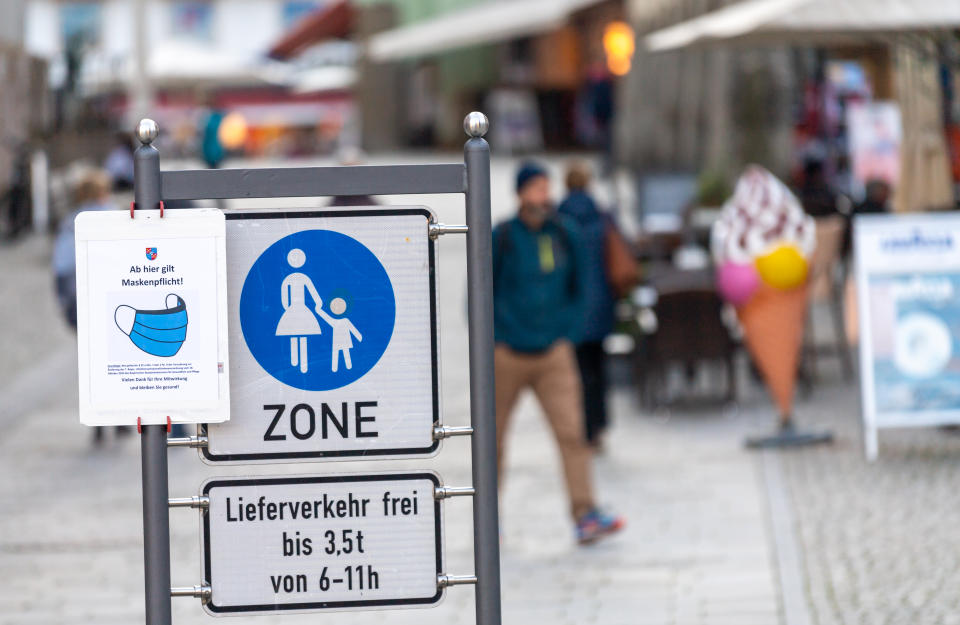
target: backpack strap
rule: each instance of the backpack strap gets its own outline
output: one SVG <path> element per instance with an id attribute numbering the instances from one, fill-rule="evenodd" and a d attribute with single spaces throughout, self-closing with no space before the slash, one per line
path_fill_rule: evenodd
<path id="1" fill-rule="evenodd" d="M 495 290 L 503 270 L 504 261 L 503 257 L 513 251 L 513 232 L 514 222 L 512 219 L 501 224 L 495 229 L 494 244 L 494 253 L 502 258 L 493 277 Z M 557 215 L 553 215 L 545 222 L 553 225 L 558 233 L 557 239 L 560 245 L 564 250 L 569 263 L 574 259 L 570 234 L 563 222 Z M 573 279 L 574 270 L 571 274 L 571 283 Z"/>
<path id="2" fill-rule="evenodd" d="M 558 232 L 558 241 L 560 245 L 564 250 L 568 265 L 568 282 L 567 287 L 571 293 L 575 292 L 576 281 L 583 278 L 579 276 L 570 232 L 562 219 L 557 215 L 552 215 L 548 221 L 553 224 Z"/>

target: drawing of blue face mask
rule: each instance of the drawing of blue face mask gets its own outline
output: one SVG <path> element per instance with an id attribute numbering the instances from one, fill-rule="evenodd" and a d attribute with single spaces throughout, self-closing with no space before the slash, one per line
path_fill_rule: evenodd
<path id="1" fill-rule="evenodd" d="M 126 305 L 118 306 L 115 312 L 115 322 L 118 328 L 127 335 L 140 350 L 152 355 L 162 357 L 170 357 L 178 352 L 186 337 L 188 319 L 184 300 L 175 294 L 168 294 L 165 301 L 167 308 L 156 310 L 138 310 Z"/>

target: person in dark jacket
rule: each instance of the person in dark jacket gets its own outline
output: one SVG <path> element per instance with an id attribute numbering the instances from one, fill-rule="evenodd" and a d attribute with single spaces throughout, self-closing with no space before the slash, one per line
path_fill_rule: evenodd
<path id="1" fill-rule="evenodd" d="M 594 200 L 587 191 L 590 181 L 590 169 L 584 162 L 574 162 L 569 166 L 566 177 L 567 196 L 558 207 L 558 214 L 567 217 L 577 225 L 581 235 L 583 262 L 582 290 L 584 323 L 576 347 L 576 354 L 582 382 L 584 402 L 585 432 L 587 440 L 595 448 L 599 448 L 601 436 L 607 427 L 605 357 L 602 340 L 612 331 L 614 320 L 614 296 L 608 280 L 605 253 L 606 235 L 610 219 L 599 211 Z"/>
<path id="2" fill-rule="evenodd" d="M 805 212 L 814 217 L 823 217 L 837 214 L 837 198 L 827 179 L 824 163 L 819 160 L 807 160 L 804 165 L 804 177 L 803 184 L 799 191 L 799 198 Z"/>
<path id="3" fill-rule="evenodd" d="M 206 166 L 211 169 L 219 168 L 226 156 L 226 150 L 219 136 L 220 127 L 225 117 L 224 111 L 212 105 L 202 118 L 200 142 L 200 148 L 201 156 Z"/>
<path id="4" fill-rule="evenodd" d="M 622 519 L 602 513 L 595 504 L 591 474 L 592 453 L 584 438 L 581 384 L 573 347 L 580 339 L 583 327 L 585 275 L 584 259 L 577 227 L 565 217 L 555 213 L 550 205 L 549 184 L 545 168 L 529 162 L 521 167 L 516 177 L 516 189 L 520 205 L 517 216 L 499 225 L 493 232 L 494 311 L 496 402 L 498 462 L 502 461 L 505 434 L 513 407 L 522 390 L 530 388 L 537 397 L 558 443 L 578 541 L 583 545 L 621 529 Z"/>

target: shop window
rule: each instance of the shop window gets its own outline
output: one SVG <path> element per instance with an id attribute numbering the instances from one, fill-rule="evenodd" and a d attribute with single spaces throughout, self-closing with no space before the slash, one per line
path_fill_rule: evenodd
<path id="1" fill-rule="evenodd" d="M 535 70 L 534 59 L 534 48 L 532 38 L 527 37 L 514 40 L 507 43 L 505 47 L 505 58 L 501 66 L 501 79 L 505 82 L 512 84 L 529 84 L 533 79 Z"/>
<path id="2" fill-rule="evenodd" d="M 172 31 L 176 37 L 201 41 L 210 41 L 212 36 L 213 6 L 207 2 L 175 2 L 171 4 Z"/>
<path id="3" fill-rule="evenodd" d="M 97 44 L 100 38 L 101 18 L 101 8 L 98 3 L 86 2 L 72 2 L 61 5 L 60 12 L 61 33 L 67 49 L 76 49 Z"/>

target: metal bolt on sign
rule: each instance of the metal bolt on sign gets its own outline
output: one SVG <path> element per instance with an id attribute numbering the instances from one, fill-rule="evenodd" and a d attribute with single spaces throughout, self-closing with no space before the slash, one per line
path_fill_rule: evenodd
<path id="1" fill-rule="evenodd" d="M 440 486 L 434 489 L 434 498 L 438 500 L 461 496 L 475 496 L 475 490 L 472 486 L 464 487 L 456 487 Z"/>
<path id="2" fill-rule="evenodd" d="M 451 437 L 458 436 L 468 436 L 473 434 L 473 428 L 469 426 L 435 426 L 433 432 L 433 438 L 436 440 L 440 440 Z"/>
<path id="3" fill-rule="evenodd" d="M 421 485 L 433 483 L 429 507 L 436 510 L 438 529 L 441 500 L 457 496 L 473 496 L 474 575 L 448 575 L 440 570 L 441 558 L 437 555 L 436 597 L 448 586 L 475 585 L 475 617 L 477 625 L 501 625 L 496 446 L 494 410 L 492 282 L 489 144 L 483 139 L 490 125 L 485 115 L 474 111 L 464 118 L 464 129 L 469 138 L 464 147 L 464 162 L 455 164 L 160 171 L 158 151 L 151 145 L 160 132 L 155 121 L 142 119 L 134 133 L 141 144 L 135 153 L 135 208 L 155 208 L 170 200 L 209 200 L 350 195 L 443 194 L 463 193 L 466 201 L 466 224 L 449 226 L 431 219 L 427 225 L 430 242 L 445 234 L 466 234 L 468 297 L 468 345 L 471 426 L 444 426 L 435 415 L 429 438 L 437 445 L 443 438 L 471 435 L 472 486 L 445 487 L 429 474 L 394 475 L 395 480 L 417 479 Z M 196 436 L 169 439 L 164 425 L 144 425 L 141 439 L 142 463 L 146 625 L 171 625 L 170 596 L 200 598 L 208 612 L 214 613 L 218 599 L 209 580 L 190 587 L 170 587 L 169 507 L 199 508 L 207 524 L 212 516 L 213 497 L 210 490 L 217 480 L 208 481 L 203 494 L 182 498 L 168 498 L 167 446 L 205 449 L 212 443 L 205 428 Z M 415 504 L 409 496 L 404 497 L 397 482 L 392 482 L 391 490 L 383 493 L 384 511 L 402 515 Z M 336 481 L 344 479 L 317 476 L 297 478 L 245 478 L 254 482 Z M 359 583 L 377 584 L 378 572 L 369 567 L 356 571 Z M 361 475 L 351 478 L 368 488 L 377 475 Z M 347 582 L 341 578 L 321 577 L 321 586 Z M 247 488 L 238 477 L 239 485 L 231 487 L 226 477 L 221 488 Z M 437 553 L 441 555 L 440 534 L 437 530 Z"/>
<path id="4" fill-rule="evenodd" d="M 440 575 L 438 578 L 438 587 L 443 588 L 456 585 L 464 585 L 477 584 L 478 582 L 476 575 Z"/>
<path id="5" fill-rule="evenodd" d="M 431 239 L 435 239 L 442 235 L 451 234 L 466 234 L 468 231 L 468 226 L 464 225 L 450 225 L 433 222 L 429 224 L 429 235 Z"/>
<path id="6" fill-rule="evenodd" d="M 181 498 L 168 498 L 168 506 L 172 508 L 179 507 L 186 507 L 207 510 L 210 502 L 209 497 L 200 495 L 202 496 L 193 496 Z"/>
<path id="7" fill-rule="evenodd" d="M 195 585 L 191 587 L 175 587 L 170 589 L 170 597 L 186 597 L 199 598 L 205 602 L 210 599 L 212 594 L 211 587 L 208 585 Z"/>
<path id="8" fill-rule="evenodd" d="M 201 448 L 208 446 L 208 437 L 204 435 L 196 435 L 198 436 L 178 437 L 168 437 L 167 442 L 167 447 L 178 447 Z"/>

